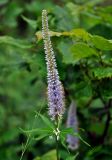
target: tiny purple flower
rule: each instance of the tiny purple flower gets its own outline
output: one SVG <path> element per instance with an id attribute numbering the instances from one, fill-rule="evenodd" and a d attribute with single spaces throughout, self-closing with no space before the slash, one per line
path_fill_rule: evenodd
<path id="1" fill-rule="evenodd" d="M 59 117 L 61 118 L 64 112 L 64 90 L 62 85 L 59 79 L 59 77 L 56 62 L 54 53 L 50 38 L 49 30 L 48 25 L 47 11 L 45 10 L 43 10 L 42 13 L 42 33 L 44 42 L 44 46 L 46 58 L 47 70 L 48 89 L 48 100 L 49 110 L 49 114 L 53 120 L 54 120 Z"/>
<path id="2" fill-rule="evenodd" d="M 67 121 L 67 125 L 68 129 L 69 127 L 73 128 L 75 133 L 78 133 L 78 123 L 76 111 L 76 106 L 74 102 L 73 100 L 69 108 Z M 78 149 L 79 145 L 79 138 L 71 135 L 69 135 L 71 134 L 67 135 L 67 139 L 68 147 L 69 149 L 74 150 Z"/>

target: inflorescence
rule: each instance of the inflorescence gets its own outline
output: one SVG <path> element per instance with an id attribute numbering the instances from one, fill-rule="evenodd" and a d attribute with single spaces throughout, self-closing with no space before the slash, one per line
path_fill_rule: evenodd
<path id="1" fill-rule="evenodd" d="M 46 58 L 47 70 L 48 89 L 48 100 L 49 110 L 49 114 L 51 117 L 51 119 L 56 120 L 57 118 L 61 118 L 64 112 L 65 101 L 64 100 L 64 92 L 63 87 L 59 79 L 59 77 L 56 62 L 54 53 L 50 38 L 50 35 L 48 25 L 47 11 L 45 10 L 43 10 L 42 13 L 42 34 L 44 42 L 44 46 Z"/>
<path id="2" fill-rule="evenodd" d="M 72 101 L 71 105 L 70 105 L 68 113 L 67 125 L 68 129 L 69 127 L 73 128 L 75 133 L 78 133 L 78 123 L 76 109 L 76 105 L 74 101 Z M 68 148 L 72 150 L 74 150 L 78 149 L 79 145 L 79 138 L 75 136 L 69 134 L 67 137 Z"/>

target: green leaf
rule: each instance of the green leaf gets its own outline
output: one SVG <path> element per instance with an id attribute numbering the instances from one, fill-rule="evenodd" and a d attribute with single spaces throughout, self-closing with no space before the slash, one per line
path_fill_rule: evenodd
<path id="1" fill-rule="evenodd" d="M 78 29 L 74 29 L 71 31 L 69 32 L 71 33 L 67 34 L 73 36 L 71 37 L 76 36 L 74 37 L 79 38 L 83 40 L 84 41 L 88 41 L 90 38 L 90 34 L 83 29 L 79 28 Z M 65 32 L 66 33 L 65 31 L 63 34 L 63 36 Z"/>
<path id="2" fill-rule="evenodd" d="M 21 48 L 22 49 L 27 49 L 32 47 L 32 45 L 25 41 L 13 38 L 14 37 L 6 36 L 0 36 L 0 44 L 5 44 L 10 45 Z"/>
<path id="3" fill-rule="evenodd" d="M 79 154 L 78 151 L 74 156 L 70 156 L 65 159 L 67 160 L 76 160 L 76 159 Z"/>
<path id="4" fill-rule="evenodd" d="M 58 46 L 58 50 L 59 50 L 63 57 L 63 62 L 66 64 L 73 64 L 73 57 L 70 51 L 71 44 L 63 42 L 60 42 Z"/>
<path id="5" fill-rule="evenodd" d="M 74 133 L 71 135 L 76 136 L 85 144 L 90 147 L 91 147 L 89 143 L 87 143 L 78 133 Z"/>
<path id="6" fill-rule="evenodd" d="M 49 31 L 51 37 L 56 36 L 56 37 L 60 37 L 63 33 L 59 32 Z M 42 32 L 41 31 L 37 31 L 39 32 L 35 32 L 37 33 L 35 34 L 37 38 L 37 39 L 39 42 L 42 38 Z"/>
<path id="7" fill-rule="evenodd" d="M 57 160 L 56 154 L 56 150 L 52 150 L 48 152 L 42 156 L 42 160 Z"/>
<path id="8" fill-rule="evenodd" d="M 34 140 L 38 141 L 48 136 L 45 134 L 44 136 L 44 134 L 37 137 L 34 137 Z"/>
<path id="9" fill-rule="evenodd" d="M 22 16 L 23 20 L 24 20 L 34 29 L 38 28 L 37 27 L 37 21 L 35 20 L 30 19 L 24 16 Z"/>
<path id="10" fill-rule="evenodd" d="M 57 160 L 56 154 L 56 150 L 52 150 L 48 152 L 41 157 L 37 157 L 33 160 Z"/>
<path id="11" fill-rule="evenodd" d="M 21 131 L 27 134 L 31 134 L 35 133 L 40 134 L 44 134 L 48 135 L 52 133 L 52 130 L 48 128 L 41 128 L 43 129 L 39 128 L 34 128 L 36 129 L 26 130 L 20 129 Z"/>
<path id="12" fill-rule="evenodd" d="M 21 131 L 29 135 L 29 134 L 38 135 L 38 134 L 42 136 L 42 137 L 39 137 L 39 135 L 36 139 L 38 140 L 39 139 L 45 138 L 44 137 L 49 136 L 53 134 L 54 126 L 52 122 L 46 117 L 40 114 L 41 113 L 38 114 L 37 112 L 38 115 L 42 120 L 47 127 L 48 128 L 37 128 L 29 130 L 26 130 L 20 129 Z"/>
<path id="13" fill-rule="evenodd" d="M 105 68 L 103 67 L 99 67 L 101 68 L 97 68 L 93 69 L 93 73 L 95 77 L 99 79 L 106 78 L 111 78 L 112 76 L 112 68 L 110 67 Z"/>
<path id="14" fill-rule="evenodd" d="M 46 117 L 40 114 L 38 114 L 41 118 L 43 121 L 49 128 L 54 129 L 54 126 L 52 122 Z"/>
<path id="15" fill-rule="evenodd" d="M 66 135 L 72 133 L 70 134 L 74 133 L 74 132 L 73 128 L 68 128 L 61 130 L 61 135 L 66 136 Z"/>
<path id="16" fill-rule="evenodd" d="M 60 137 L 61 143 L 62 145 L 67 151 L 69 154 L 68 146 L 67 148 L 66 141 L 66 136 L 64 136 L 61 132 Z"/>
<path id="17" fill-rule="evenodd" d="M 54 36 L 58 37 L 62 36 L 73 37 L 79 38 L 85 41 L 88 41 L 90 38 L 90 34 L 83 29 L 79 28 L 78 29 L 74 29 L 68 32 L 68 31 L 63 32 L 59 32 L 49 31 L 51 37 L 55 37 Z M 35 34 L 37 38 L 37 39 L 39 42 L 42 38 L 42 32 L 41 31 L 37 31 L 39 32 L 35 32 L 37 33 Z"/>
<path id="18" fill-rule="evenodd" d="M 94 55 L 98 56 L 97 55 L 97 52 L 92 48 L 90 48 L 87 44 L 83 43 L 79 42 L 81 43 L 77 43 L 71 47 L 71 51 L 74 59 L 73 58 L 74 62 L 76 62 L 84 58 L 90 57 Z"/>
<path id="19" fill-rule="evenodd" d="M 112 40 L 108 40 L 100 36 L 94 35 L 96 36 L 91 36 L 91 40 L 96 48 L 102 50 L 112 50 Z"/>

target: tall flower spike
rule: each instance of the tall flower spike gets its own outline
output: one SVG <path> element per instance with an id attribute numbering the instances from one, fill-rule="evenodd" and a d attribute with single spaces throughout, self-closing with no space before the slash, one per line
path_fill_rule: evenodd
<path id="1" fill-rule="evenodd" d="M 69 108 L 67 122 L 67 127 L 69 127 L 73 128 L 75 133 L 78 133 L 78 123 L 76 111 L 76 106 L 73 100 Z M 79 145 L 79 138 L 71 135 L 67 135 L 67 139 L 68 147 L 69 149 L 74 150 L 78 149 Z"/>
<path id="2" fill-rule="evenodd" d="M 42 34 L 44 42 L 44 46 L 46 58 L 47 70 L 48 89 L 48 100 L 49 110 L 49 114 L 53 120 L 58 119 L 56 118 L 61 118 L 64 112 L 64 92 L 63 87 L 59 79 L 59 77 L 56 63 L 55 58 L 55 57 L 52 46 L 50 38 L 50 35 L 48 25 L 47 11 L 45 10 L 43 10 L 42 13 Z"/>

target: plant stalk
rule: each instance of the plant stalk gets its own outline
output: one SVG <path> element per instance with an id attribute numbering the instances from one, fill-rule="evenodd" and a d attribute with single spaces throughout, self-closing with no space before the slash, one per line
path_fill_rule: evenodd
<path id="1" fill-rule="evenodd" d="M 55 137 L 56 141 L 56 152 L 57 160 L 60 160 L 59 153 L 59 135 L 58 133 Z M 59 130 L 59 126 L 60 122 L 59 117 L 57 117 L 56 122 L 56 128 L 57 134 Z"/>
<path id="2" fill-rule="evenodd" d="M 56 152 L 57 160 L 60 160 L 59 155 L 59 147 L 58 143 L 59 143 L 56 135 Z"/>

